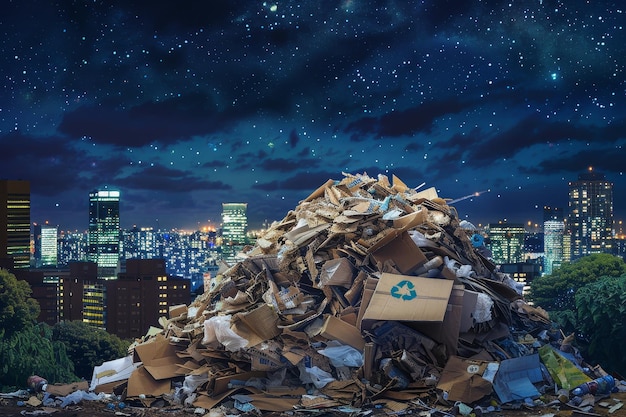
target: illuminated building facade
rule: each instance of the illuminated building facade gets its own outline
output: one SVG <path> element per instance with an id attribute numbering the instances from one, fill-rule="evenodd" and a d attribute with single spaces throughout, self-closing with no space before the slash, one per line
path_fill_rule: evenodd
<path id="1" fill-rule="evenodd" d="M 504 264 L 519 263 L 523 262 L 523 249 L 525 236 L 526 232 L 523 224 L 515 224 L 499 223 L 497 224 L 488 224 L 487 234 L 490 242 L 488 246 L 492 253 L 492 259 L 495 264 Z"/>
<path id="2" fill-rule="evenodd" d="M 30 268 L 30 182 L 21 180 L 0 180 L 0 259 L 12 259 L 14 268 Z"/>
<path id="3" fill-rule="evenodd" d="M 117 272 L 120 259 L 120 212 L 119 208 L 120 198 L 120 192 L 111 190 L 96 190 L 89 193 L 89 215 L 88 246 L 87 257 L 88 261 L 95 262 L 98 266 L 98 277 L 105 279 L 115 279 Z"/>
<path id="4" fill-rule="evenodd" d="M 571 236 L 571 256 L 572 260 L 594 253 L 613 253 L 613 183 L 606 180 L 605 175 L 590 170 L 578 176 L 578 181 L 569 182 L 568 231 Z"/>
<path id="5" fill-rule="evenodd" d="M 565 226 L 563 208 L 544 207 L 544 274 L 550 274 L 564 262 L 564 236 Z"/>
<path id="6" fill-rule="evenodd" d="M 247 203 L 222 203 L 222 240 L 223 256 L 225 261 L 230 264 L 235 262 L 237 254 L 247 242 L 247 229 L 248 225 L 247 218 Z"/>
<path id="7" fill-rule="evenodd" d="M 34 244 L 34 259 L 35 267 L 40 268 L 46 266 L 57 266 L 58 260 L 58 228 L 54 226 L 35 224 L 33 228 Z"/>

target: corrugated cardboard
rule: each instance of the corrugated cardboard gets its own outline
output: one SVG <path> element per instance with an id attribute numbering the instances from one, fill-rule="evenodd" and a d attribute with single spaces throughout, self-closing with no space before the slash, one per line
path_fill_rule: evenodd
<path id="1" fill-rule="evenodd" d="M 383 273 L 381 278 L 378 282 L 376 288 L 363 317 L 363 321 L 368 320 L 386 320 L 439 322 L 443 321 L 454 281 L 449 280 Z"/>
<path id="2" fill-rule="evenodd" d="M 395 264 L 400 272 L 407 275 L 428 260 L 406 231 L 424 222 L 427 218 L 428 210 L 424 208 L 413 213 L 398 218 L 393 220 L 394 229 L 393 231 L 371 246 L 368 251 L 377 263 L 382 264 L 390 260 Z"/>
<path id="3" fill-rule="evenodd" d="M 370 252 L 372 256 L 377 263 L 383 264 L 387 261 L 391 260 L 402 274 L 409 274 L 428 260 L 418 246 L 417 246 L 408 233 L 403 231 L 399 233 L 390 233 L 378 243 L 370 248 Z"/>
<path id="4" fill-rule="evenodd" d="M 334 316 L 328 315 L 325 320 L 320 332 L 320 335 L 330 340 L 337 340 L 344 344 L 351 346 L 361 351 L 363 350 L 365 343 L 360 331 L 354 326 Z"/>
<path id="5" fill-rule="evenodd" d="M 155 380 L 160 380 L 179 376 L 178 372 L 179 366 L 183 364 L 184 360 L 178 357 L 176 347 L 170 344 L 168 339 L 161 335 L 156 335 L 153 342 L 140 344 L 135 347 L 135 352 L 146 369 Z"/>
<path id="6" fill-rule="evenodd" d="M 169 393 L 171 389 L 171 380 L 157 380 L 153 378 L 151 374 L 147 371 L 145 367 L 139 367 L 133 371 L 128 380 L 127 393 L 127 397 L 136 397 L 140 395 L 153 396 L 155 397 L 161 395 Z"/>
<path id="7" fill-rule="evenodd" d="M 248 347 L 254 346 L 262 342 L 280 335 L 281 331 L 277 326 L 278 322 L 278 316 L 275 310 L 267 304 L 263 303 L 252 311 L 244 313 L 238 313 L 234 315 L 231 321 L 232 324 L 231 329 L 240 336 L 248 340 Z"/>
<path id="8" fill-rule="evenodd" d="M 448 400 L 453 401 L 461 401 L 465 403 L 471 403 L 479 400 L 493 391 L 492 383 L 482 377 L 487 368 L 488 362 L 465 359 L 455 356 L 451 356 L 448 361 L 441 375 L 437 388 L 444 391 L 448 392 Z"/>
<path id="9" fill-rule="evenodd" d="M 320 271 L 319 282 L 320 286 L 331 285 L 341 286 L 346 288 L 350 288 L 352 284 L 355 272 L 355 268 L 354 267 L 348 258 L 337 258 L 325 262 L 322 266 Z"/>
<path id="10" fill-rule="evenodd" d="M 436 341 L 445 345 L 447 350 L 447 355 L 456 355 L 460 328 L 462 320 L 464 295 L 465 293 L 464 286 L 462 285 L 454 285 L 449 299 L 444 318 L 442 322 L 418 322 L 411 326 Z"/>

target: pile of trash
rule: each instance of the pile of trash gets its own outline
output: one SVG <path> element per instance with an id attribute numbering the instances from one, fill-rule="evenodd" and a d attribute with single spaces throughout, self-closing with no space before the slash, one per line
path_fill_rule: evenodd
<path id="1" fill-rule="evenodd" d="M 129 355 L 95 368 L 89 391 L 120 394 L 127 403 L 140 403 L 148 408 L 158 401 L 210 410 L 228 400 L 239 412 L 331 409 L 348 412 L 375 408 L 391 414 L 442 407 L 465 414 L 480 407 L 508 404 L 535 404 L 546 391 L 567 390 L 567 398 L 575 387 L 607 374 L 598 367 L 588 368 L 566 337 L 554 327 L 545 311 L 524 301 L 519 284 L 497 270 L 471 224 L 460 221 L 455 209 L 432 188 L 417 191 L 394 177 L 344 174 L 342 180 L 329 180 L 258 238 L 254 246 L 245 248 L 242 261 L 222 270 L 205 285 L 205 292 L 189 305 L 170 306 L 169 315 L 130 348 Z"/>

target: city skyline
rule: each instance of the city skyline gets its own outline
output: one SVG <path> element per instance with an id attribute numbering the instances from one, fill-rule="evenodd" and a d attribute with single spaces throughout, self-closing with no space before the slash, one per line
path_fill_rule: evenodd
<path id="1" fill-rule="evenodd" d="M 626 140 L 626 118 L 620 110 L 626 103 L 624 10 L 616 4 L 592 4 L 582 1 L 386 1 L 344 0 L 331 5 L 313 2 L 151 2 L 43 4 L 29 0 L 7 4 L 0 19 L 0 61 L 4 74 L 0 108 L 1 178 L 29 180 L 31 184 L 31 221 L 56 225 L 65 230 L 85 230 L 88 226 L 88 192 L 106 186 L 120 191 L 120 226 L 191 229 L 219 223 L 222 202 L 247 202 L 250 228 L 281 218 L 328 179 L 342 180 L 342 172 L 395 175 L 411 187 L 435 187 L 441 197 L 452 200 L 460 218 L 478 224 L 506 221 L 542 224 L 543 206 L 567 208 L 568 184 L 591 165 L 614 184 L 615 220 L 626 217 L 626 183 L 622 162 Z"/>

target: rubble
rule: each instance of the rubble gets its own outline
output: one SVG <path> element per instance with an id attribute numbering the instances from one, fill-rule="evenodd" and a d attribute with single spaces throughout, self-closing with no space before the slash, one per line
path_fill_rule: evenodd
<path id="1" fill-rule="evenodd" d="M 90 391 L 119 394 L 128 403 L 150 407 L 164 402 L 209 410 L 228 402 L 241 413 L 332 409 L 352 413 L 371 408 L 390 414 L 439 409 L 442 414 L 476 412 L 507 404 L 536 404 L 544 393 L 568 386 L 568 377 L 589 382 L 591 373 L 560 374 L 563 358 L 577 370 L 582 362 L 572 351 L 571 341 L 554 328 L 546 312 L 526 302 L 515 282 L 490 261 L 470 225 L 460 222 L 456 210 L 433 189 L 415 190 L 394 177 L 344 174 L 342 180 L 329 180 L 272 226 L 245 252 L 242 261 L 221 271 L 206 284 L 205 292 L 189 305 L 170 306 L 169 317 L 160 319 L 161 329 L 154 329 L 131 347 L 128 356 L 95 368 Z M 558 349 L 563 342 L 570 352 Z M 553 358 L 548 365 L 542 361 L 545 357 Z"/>

